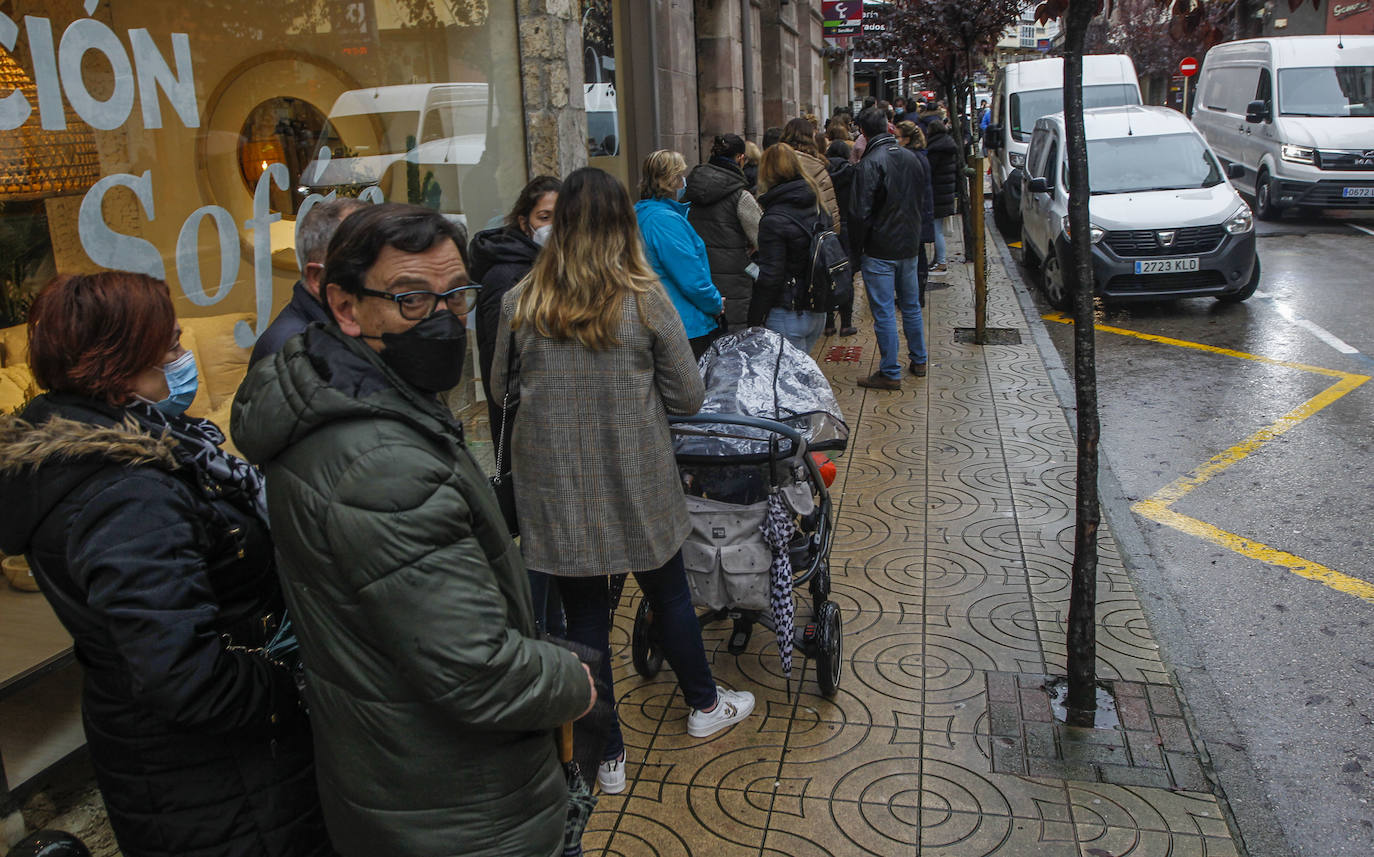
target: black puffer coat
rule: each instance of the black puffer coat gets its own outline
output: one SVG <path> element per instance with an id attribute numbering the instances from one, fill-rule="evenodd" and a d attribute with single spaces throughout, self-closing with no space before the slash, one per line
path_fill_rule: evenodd
<path id="1" fill-rule="evenodd" d="M 251 650 L 263 646 L 283 606 L 268 530 L 246 501 L 230 501 L 224 488 L 167 437 L 156 436 L 128 411 L 77 397 L 51 394 L 37 397 L 18 419 L 0 419 L 0 548 L 9 554 L 26 553 L 38 583 L 75 643 L 76 656 L 84 668 L 83 716 L 89 749 L 114 832 L 125 857 L 299 857 L 330 854 L 316 789 L 310 731 L 290 672 Z"/>
<path id="2" fill-rule="evenodd" d="M 749 307 L 748 321 L 751 326 L 763 325 L 770 310 L 777 308 L 794 309 L 798 296 L 797 280 L 806 281 L 811 263 L 811 225 L 819 221 L 827 227 L 831 226 L 831 217 L 819 208 L 815 194 L 804 179 L 798 178 L 773 187 L 759 198 L 765 214 L 760 221 L 758 263 L 760 271 Z"/>
<path id="3" fill-rule="evenodd" d="M 722 296 L 725 315 L 729 324 L 736 325 L 744 321 L 752 290 L 753 282 L 745 270 L 749 264 L 749 240 L 738 217 L 740 194 L 748 193 L 745 175 L 738 167 L 713 160 L 692 169 L 688 175 L 682 201 L 691 205 L 686 218 L 705 243 L 712 281 Z"/>
<path id="4" fill-rule="evenodd" d="M 493 395 L 489 382 L 503 296 L 530 272 L 540 248 L 524 232 L 514 227 L 501 227 L 478 232 L 471 241 L 469 253 L 470 263 L 469 274 L 472 281 L 481 284 L 476 304 L 476 328 L 481 374 L 490 412 L 494 403 L 498 412 L 502 395 Z M 493 427 L 499 415 L 493 410 Z"/>
<path id="5" fill-rule="evenodd" d="M 933 192 L 934 215 L 937 219 L 953 215 L 956 211 L 956 179 L 959 157 L 957 144 L 947 130 L 939 130 L 928 137 L 926 151 L 931 170 L 931 180 Z"/>

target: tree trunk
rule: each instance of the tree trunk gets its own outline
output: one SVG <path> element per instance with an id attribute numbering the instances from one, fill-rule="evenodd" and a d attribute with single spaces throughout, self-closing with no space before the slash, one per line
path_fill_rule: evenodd
<path id="1" fill-rule="evenodd" d="M 945 102 L 948 107 L 948 130 L 957 147 L 959 154 L 956 171 L 956 205 L 960 220 L 965 250 L 965 258 L 971 258 L 972 234 L 968 186 L 965 174 L 963 153 L 964 147 L 959 118 L 960 92 L 960 84 L 958 67 L 955 59 L 951 58 L 947 62 L 945 84 Z"/>
<path id="2" fill-rule="evenodd" d="M 1070 236 L 1070 254 L 1062 268 L 1074 300 L 1074 362 L 1077 415 L 1077 489 L 1075 542 L 1067 638 L 1068 693 L 1066 706 L 1070 724 L 1092 727 L 1096 705 L 1095 657 L 1095 622 L 1097 539 L 1100 516 L 1098 492 L 1098 456 L 1099 428 L 1094 335 L 1094 279 L 1091 252 L 1089 200 L 1089 176 L 1083 114 L 1082 77 L 1084 39 L 1093 15 L 1093 4 L 1084 0 L 1071 0 L 1065 18 L 1064 99 L 1067 139 Z"/>

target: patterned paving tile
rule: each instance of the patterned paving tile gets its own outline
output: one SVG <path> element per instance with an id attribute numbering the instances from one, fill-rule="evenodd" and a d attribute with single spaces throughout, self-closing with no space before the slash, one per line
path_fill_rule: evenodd
<path id="1" fill-rule="evenodd" d="M 913 806 L 872 803 L 855 803 L 810 799 L 801 801 L 793 812 L 774 811 L 761 853 L 767 857 L 849 857 L 853 855 L 874 855 L 878 857 L 913 857 L 917 854 L 918 810 Z"/>
<path id="2" fill-rule="evenodd" d="M 603 854 L 630 857 L 690 857 L 707 854 L 729 857 L 752 857 L 760 852 L 768 817 L 768 808 L 756 806 L 745 792 L 713 788 L 692 788 L 680 785 L 667 785 L 653 795 L 633 794 L 626 800 Z"/>

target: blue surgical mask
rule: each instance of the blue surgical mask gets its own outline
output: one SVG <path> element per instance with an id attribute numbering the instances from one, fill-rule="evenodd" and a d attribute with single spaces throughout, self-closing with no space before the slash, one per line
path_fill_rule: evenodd
<path id="1" fill-rule="evenodd" d="M 193 352 L 188 350 L 178 358 L 162 367 L 166 378 L 169 392 L 167 397 L 152 405 L 167 416 L 178 416 L 184 413 L 194 400 L 198 389 L 197 367 Z"/>
<path id="2" fill-rule="evenodd" d="M 684 184 L 678 188 L 675 192 L 675 198 L 680 202 L 686 190 L 686 186 L 684 182 Z"/>

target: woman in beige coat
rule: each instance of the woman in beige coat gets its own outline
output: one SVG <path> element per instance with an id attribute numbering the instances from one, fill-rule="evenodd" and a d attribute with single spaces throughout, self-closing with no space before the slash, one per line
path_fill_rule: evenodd
<path id="1" fill-rule="evenodd" d="M 680 549 L 691 529 L 667 421 L 668 414 L 693 414 L 700 408 L 705 391 L 680 318 L 644 256 L 633 208 L 625 188 L 609 174 L 592 167 L 574 171 L 563 184 L 548 240 L 529 276 L 504 296 L 493 370 L 493 389 L 506 389 L 508 375 L 521 403 L 514 422 L 511 458 L 526 567 L 556 576 L 566 613 L 568 638 L 602 651 L 601 679 L 612 685 L 608 575 L 632 572 L 652 607 L 664 652 L 689 704 L 688 733 L 703 738 L 747 717 L 755 705 L 752 694 L 719 688 L 714 682 L 691 601 Z M 603 791 L 616 794 L 625 788 L 624 746 L 618 723 L 607 743 L 597 777 Z"/>
<path id="2" fill-rule="evenodd" d="M 841 230 L 841 216 L 833 184 L 829 174 L 829 163 L 817 146 L 815 136 L 815 128 L 810 121 L 803 118 L 796 118 L 788 122 L 784 127 L 780 142 L 788 144 L 797 152 L 804 173 L 820 190 L 820 201 L 823 208 L 830 216 L 836 234 Z"/>

